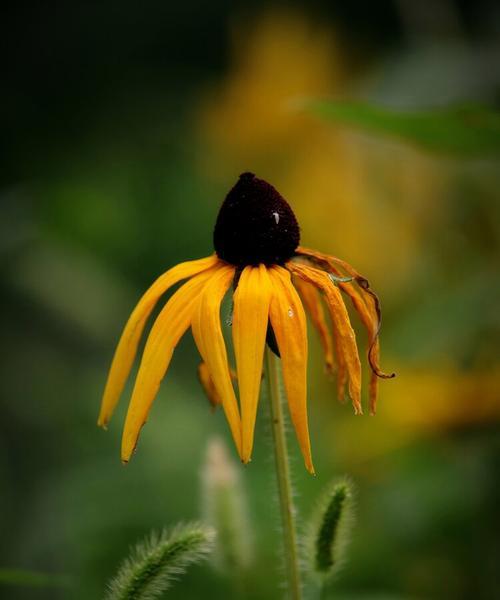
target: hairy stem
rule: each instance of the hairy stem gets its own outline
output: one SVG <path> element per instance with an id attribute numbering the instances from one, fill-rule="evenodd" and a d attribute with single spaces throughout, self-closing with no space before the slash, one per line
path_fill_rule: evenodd
<path id="1" fill-rule="evenodd" d="M 277 360 L 270 349 L 266 346 L 266 376 L 271 417 L 271 422 L 276 471 L 282 527 L 283 541 L 289 597 L 293 600 L 300 600 L 302 596 L 296 531 L 289 463 L 282 407 L 282 402 Z"/>

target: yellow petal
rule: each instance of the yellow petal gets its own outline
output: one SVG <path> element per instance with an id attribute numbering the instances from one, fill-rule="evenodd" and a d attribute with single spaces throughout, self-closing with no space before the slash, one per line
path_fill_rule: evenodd
<path id="1" fill-rule="evenodd" d="M 269 269 L 269 273 L 273 286 L 273 294 L 270 306 L 270 319 L 276 338 L 281 357 L 284 383 L 288 401 L 289 410 L 306 466 L 309 472 L 314 473 L 312 461 L 308 426 L 307 409 L 307 337 L 305 312 L 299 297 L 291 282 L 290 273 L 285 269 L 276 266 Z"/>
<path id="2" fill-rule="evenodd" d="M 351 283 L 339 283 L 339 287 L 350 297 L 354 307 L 358 314 L 368 334 L 369 344 L 368 356 L 371 366 L 375 364 L 378 368 L 380 350 L 378 335 L 379 327 L 379 319 L 377 313 L 373 304 L 367 305 L 364 298 L 358 289 Z M 377 370 L 373 369 L 370 375 L 369 394 L 369 402 L 370 414 L 375 414 L 377 401 L 378 387 L 378 381 Z"/>
<path id="3" fill-rule="evenodd" d="M 317 289 L 311 284 L 299 278 L 295 279 L 294 284 L 300 295 L 307 312 L 308 312 L 313 324 L 319 333 L 320 339 L 324 354 L 325 366 L 328 374 L 333 374 L 335 367 L 333 353 L 333 340 L 325 318 L 321 297 Z"/>
<path id="4" fill-rule="evenodd" d="M 361 368 L 356 341 L 355 333 L 350 323 L 349 316 L 340 291 L 333 283 L 327 273 L 308 266 L 288 262 L 288 266 L 294 274 L 315 285 L 324 293 L 324 297 L 329 310 L 334 327 L 335 338 L 338 342 L 338 360 L 341 356 L 345 362 L 349 381 L 348 386 L 351 399 L 356 413 L 362 413 L 360 397 L 361 391 Z"/>
<path id="5" fill-rule="evenodd" d="M 262 264 L 257 267 L 247 266 L 241 274 L 234 297 L 233 328 L 233 340 L 237 367 L 242 423 L 242 460 L 247 463 L 251 457 L 257 408 L 262 374 L 262 366 L 269 315 L 269 308 L 272 292 L 272 285 L 266 267 Z"/>
<path id="6" fill-rule="evenodd" d="M 345 403 L 345 390 L 348 378 L 346 361 L 342 344 L 342 340 L 336 328 L 334 326 L 334 340 L 337 363 L 337 397 L 341 403 Z"/>
<path id="7" fill-rule="evenodd" d="M 210 404 L 214 410 L 222 401 L 218 395 L 211 377 L 209 371 L 208 366 L 205 362 L 201 362 L 198 367 L 197 371 L 199 380 L 210 403 Z"/>
<path id="8" fill-rule="evenodd" d="M 330 332 L 326 324 L 323 319 L 323 324 L 325 328 L 325 333 L 330 339 L 330 343 L 335 347 L 337 378 L 337 396 L 340 402 L 345 402 L 345 389 L 348 377 L 346 363 L 342 344 L 342 340 L 338 333 L 336 328 L 333 329 L 333 341 L 331 341 Z M 315 290 L 316 294 L 319 296 L 320 294 L 316 287 L 312 284 L 297 276 L 295 283 L 299 291 L 303 291 L 301 286 L 306 286 Z M 328 356 L 326 349 L 325 351 L 326 356 Z"/>
<path id="9" fill-rule="evenodd" d="M 366 281 L 366 279 L 361 275 L 347 262 L 334 256 L 324 254 L 318 251 L 299 246 L 296 250 L 297 254 L 308 258 L 327 268 L 336 265 L 344 270 L 351 276 L 357 279 Z"/>
<path id="10" fill-rule="evenodd" d="M 199 380 L 210 403 L 210 404 L 214 410 L 222 403 L 222 398 L 218 395 L 209 371 L 208 366 L 205 362 L 201 362 L 198 367 L 197 371 Z M 235 369 L 230 369 L 230 373 L 232 381 L 237 381 L 237 375 Z"/>
<path id="11" fill-rule="evenodd" d="M 147 419 L 151 406 L 158 391 L 162 379 L 169 365 L 175 347 L 190 324 L 193 312 L 200 293 L 214 271 L 210 270 L 192 278 L 174 293 L 158 316 L 150 332 L 144 351 L 128 409 L 122 439 L 122 461 L 127 462 L 135 448 L 141 428 Z"/>
<path id="12" fill-rule="evenodd" d="M 215 273 L 204 288 L 197 301 L 192 320 L 192 329 L 194 338 L 203 360 L 206 364 L 217 394 L 220 398 L 238 452 L 241 458 L 241 421 L 237 402 L 232 383 L 225 344 L 220 323 L 220 307 L 222 300 L 234 277 L 235 267 L 222 266 Z"/>
<path id="13" fill-rule="evenodd" d="M 373 372 L 380 378 L 386 379 L 395 377 L 395 373 L 386 373 L 381 370 L 379 364 L 379 358 L 380 350 L 376 343 L 380 331 L 381 317 L 380 303 L 376 294 L 371 288 L 367 279 L 354 269 L 349 263 L 334 256 L 327 255 L 314 250 L 298 247 L 296 251 L 298 255 L 303 257 L 338 276 L 349 275 L 354 281 L 346 287 L 340 282 L 339 287 L 348 294 L 348 289 L 354 289 L 353 283 L 360 287 L 356 288 L 361 296 L 371 316 L 372 321 L 376 327 L 374 335 L 370 336 L 368 355 L 369 364 Z M 354 306 L 359 313 L 359 307 L 353 300 Z M 363 319 L 361 312 L 359 316 Z"/>
<path id="14" fill-rule="evenodd" d="M 146 322 L 150 314 L 160 297 L 171 287 L 183 279 L 188 278 L 214 266 L 219 261 L 215 255 L 198 260 L 182 263 L 174 267 L 159 277 L 142 297 L 132 313 L 124 329 L 114 355 L 102 400 L 100 413 L 97 424 L 105 428 L 117 404 L 131 369 L 137 350 L 138 344 Z"/>

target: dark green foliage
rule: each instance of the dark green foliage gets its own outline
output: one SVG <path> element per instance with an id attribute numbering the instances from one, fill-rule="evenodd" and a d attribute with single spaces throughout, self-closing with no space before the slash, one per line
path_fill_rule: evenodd
<path id="1" fill-rule="evenodd" d="M 6 584 L 11 586 L 15 586 L 35 588 L 66 588 L 71 586 L 71 578 L 66 575 L 25 570 L 23 569 L 14 569 L 2 568 L 0 571 L 0 584 Z"/>
<path id="2" fill-rule="evenodd" d="M 370 131 L 377 134 L 394 136 L 434 151 L 469 156 L 488 156 L 500 154 L 500 113 L 487 108 L 478 106 L 457 106 L 428 110 L 409 111 L 393 110 L 383 107 L 353 102 L 327 101 L 314 100 L 306 103 L 307 109 L 323 118 Z"/>

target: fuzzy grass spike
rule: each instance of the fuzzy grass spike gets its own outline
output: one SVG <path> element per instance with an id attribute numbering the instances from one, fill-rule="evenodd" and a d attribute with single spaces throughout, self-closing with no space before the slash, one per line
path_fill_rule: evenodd
<path id="1" fill-rule="evenodd" d="M 168 589 L 177 578 L 184 573 L 189 565 L 202 560 L 212 551 L 215 535 L 212 529 L 196 524 L 190 524 L 183 526 L 179 526 L 170 531 L 152 532 L 148 538 L 133 549 L 130 555 L 122 564 L 116 576 L 109 584 L 106 600 L 154 600 L 161 597 L 164 591 Z"/>
<path id="2" fill-rule="evenodd" d="M 335 576 L 345 561 L 346 555 L 346 548 L 349 541 L 353 516 L 353 488 L 349 481 L 343 480 L 332 484 L 323 495 L 311 520 L 307 542 L 308 569 L 313 576 L 324 581 Z"/>

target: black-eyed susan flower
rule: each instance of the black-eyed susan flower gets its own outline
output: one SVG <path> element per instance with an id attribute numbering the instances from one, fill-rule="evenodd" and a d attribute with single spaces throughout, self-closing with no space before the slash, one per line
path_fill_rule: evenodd
<path id="1" fill-rule="evenodd" d="M 281 358 L 284 383 L 290 414 L 307 469 L 313 473 L 307 414 L 306 375 L 308 350 L 305 308 L 319 333 L 324 350 L 326 369 L 337 374 L 338 397 L 343 400 L 346 387 L 356 413 L 361 413 L 361 366 L 355 336 L 341 292 L 350 297 L 369 335 L 368 359 L 372 372 L 369 395 L 371 412 L 375 411 L 378 377 L 391 377 L 380 371 L 378 334 L 380 326 L 380 310 L 377 298 L 369 286 L 368 281 L 343 260 L 301 247 L 299 226 L 291 208 L 274 187 L 250 173 L 244 173 L 228 194 L 220 210 L 214 230 L 215 255 L 177 265 L 158 278 L 141 299 L 127 322 L 114 356 L 104 394 L 98 424 L 106 427 L 125 385 L 147 320 L 157 302 L 175 284 L 187 280 L 168 300 L 153 324 L 147 340 L 127 413 L 123 434 L 121 455 L 124 462 L 129 460 L 180 338 L 190 327 L 203 361 L 198 373 L 213 405 L 222 404 L 237 449 L 242 461 L 247 463 L 251 457 L 266 341 Z M 231 288 L 233 300 L 232 330 L 239 401 L 235 393 L 220 318 L 221 301 Z"/>

